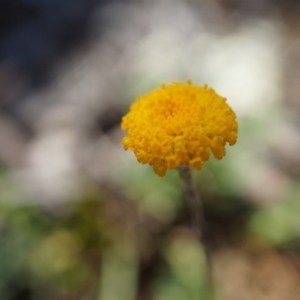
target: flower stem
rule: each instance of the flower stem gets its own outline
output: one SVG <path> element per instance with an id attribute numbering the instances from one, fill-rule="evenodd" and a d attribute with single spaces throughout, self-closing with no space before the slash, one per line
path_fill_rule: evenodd
<path id="1" fill-rule="evenodd" d="M 192 230 L 197 237 L 200 241 L 201 243 L 203 242 L 204 226 L 204 222 L 203 211 L 202 209 L 200 200 L 196 192 L 192 179 L 191 171 L 189 167 L 187 166 L 180 166 L 178 169 L 183 185 L 185 193 L 185 195 L 191 219 L 191 226 Z"/>
<path id="2" fill-rule="evenodd" d="M 208 282 L 212 293 L 213 287 L 211 258 L 209 246 L 207 242 L 207 230 L 204 217 L 203 208 L 199 197 L 196 191 L 192 178 L 191 169 L 187 166 L 179 166 L 178 169 L 179 173 L 183 186 L 191 220 L 191 228 L 192 230 L 203 247 L 207 262 Z"/>

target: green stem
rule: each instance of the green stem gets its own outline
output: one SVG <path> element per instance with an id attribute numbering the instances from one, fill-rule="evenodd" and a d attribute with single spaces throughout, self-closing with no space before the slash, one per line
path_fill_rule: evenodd
<path id="1" fill-rule="evenodd" d="M 193 183 L 191 171 L 188 166 L 180 166 L 178 169 L 183 186 L 191 220 L 191 228 L 194 233 L 200 241 L 203 244 L 205 225 L 203 211 L 200 199 L 196 192 L 195 187 Z"/>
<path id="2" fill-rule="evenodd" d="M 210 248 L 207 242 L 207 230 L 204 216 L 203 209 L 201 202 L 194 185 L 190 168 L 187 166 L 179 166 L 178 169 L 183 186 L 188 207 L 191 220 L 191 228 L 194 233 L 199 241 L 202 245 L 204 250 L 207 262 L 208 275 L 209 285 L 211 289 L 213 289 L 212 270 L 211 257 L 211 253 Z"/>

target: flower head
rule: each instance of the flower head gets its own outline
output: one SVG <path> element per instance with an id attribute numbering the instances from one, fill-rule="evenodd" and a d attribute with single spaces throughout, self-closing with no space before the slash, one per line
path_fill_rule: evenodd
<path id="1" fill-rule="evenodd" d="M 145 95 L 140 97 L 131 105 L 129 113 L 123 117 L 121 126 L 123 130 L 127 130 L 129 134 L 122 139 L 125 150 L 129 149 L 133 151 L 136 156 L 138 161 L 143 164 L 149 163 L 158 175 L 164 176 L 167 169 L 175 169 L 181 165 L 188 165 L 191 169 L 200 170 L 209 158 L 211 151 L 217 159 L 221 159 L 225 154 L 225 144 L 234 145 L 237 138 L 237 130 L 238 126 L 235 113 L 226 102 L 226 99 L 220 96 L 212 89 L 206 86 L 201 87 L 193 84 L 189 79 L 186 83 L 177 82 L 167 85 L 161 85 L 161 87 Z"/>

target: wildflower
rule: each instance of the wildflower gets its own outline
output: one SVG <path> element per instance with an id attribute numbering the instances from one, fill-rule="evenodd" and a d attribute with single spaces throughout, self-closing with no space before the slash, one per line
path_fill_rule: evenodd
<path id="1" fill-rule="evenodd" d="M 128 131 L 128 135 L 123 138 L 122 142 L 124 146 L 125 150 L 132 150 L 140 163 L 152 165 L 155 173 L 163 177 L 166 173 L 167 169 L 175 169 L 182 165 L 186 165 L 195 170 L 200 170 L 209 158 L 211 151 L 216 159 L 221 159 L 226 153 L 225 148 L 226 142 L 230 145 L 235 145 L 237 138 L 237 129 L 238 127 L 235 113 L 226 102 L 226 99 L 220 96 L 212 89 L 206 86 L 201 87 L 193 84 L 189 79 L 186 83 L 175 82 L 168 85 L 161 85 L 161 87 L 145 95 L 140 97 L 131 105 L 129 113 L 123 117 L 122 121 L 121 128 Z"/>

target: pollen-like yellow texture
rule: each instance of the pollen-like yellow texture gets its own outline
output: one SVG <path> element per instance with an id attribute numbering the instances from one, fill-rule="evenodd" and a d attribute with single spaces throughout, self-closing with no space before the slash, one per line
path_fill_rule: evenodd
<path id="1" fill-rule="evenodd" d="M 220 159 L 226 154 L 225 149 L 226 142 L 233 146 L 236 143 L 238 126 L 235 113 L 228 105 L 225 98 L 221 97 L 212 89 L 206 86 L 201 87 L 193 84 L 189 79 L 186 84 L 177 82 L 167 85 L 163 85 L 159 88 L 143 96 L 141 96 L 131 105 L 129 113 L 123 117 L 121 127 L 123 130 L 127 130 L 128 134 L 122 140 L 125 150 L 129 149 L 133 151 L 140 163 L 144 164 L 149 163 L 158 175 L 165 176 L 167 169 L 175 169 L 181 165 L 189 165 L 191 169 L 200 170 L 209 158 L 211 151 L 217 159 Z"/>

